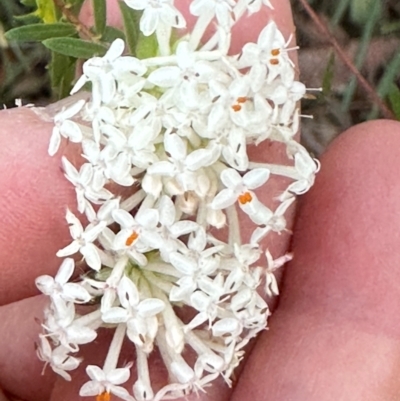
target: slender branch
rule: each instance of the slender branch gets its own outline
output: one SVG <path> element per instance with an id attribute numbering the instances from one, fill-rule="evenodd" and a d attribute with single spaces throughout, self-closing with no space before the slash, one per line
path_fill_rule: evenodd
<path id="1" fill-rule="evenodd" d="M 299 0 L 302 5 L 321 33 L 326 36 L 329 41 L 335 50 L 337 54 L 343 62 L 351 71 L 355 76 L 361 86 L 369 96 L 374 103 L 379 107 L 384 117 L 390 119 L 396 119 L 394 114 L 387 106 L 367 80 L 363 77 L 353 62 L 343 50 L 335 38 L 328 29 L 308 3 L 307 0 Z"/>
<path id="2" fill-rule="evenodd" d="M 70 11 L 70 10 L 65 4 L 63 0 L 53 0 L 54 5 L 59 8 L 66 19 L 75 26 L 77 30 L 81 35 L 84 39 L 88 39 L 88 40 L 97 42 L 98 38 L 85 24 L 81 22 L 79 18 Z"/>

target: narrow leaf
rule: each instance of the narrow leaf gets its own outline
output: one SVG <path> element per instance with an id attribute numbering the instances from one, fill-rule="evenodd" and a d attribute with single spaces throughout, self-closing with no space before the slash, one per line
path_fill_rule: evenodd
<path id="1" fill-rule="evenodd" d="M 391 106 L 392 109 L 395 114 L 397 119 L 400 120 L 400 91 L 396 84 L 392 84 L 392 89 L 389 93 L 389 98 Z"/>
<path id="2" fill-rule="evenodd" d="M 74 79 L 75 75 L 76 67 L 76 63 L 77 59 L 70 57 L 54 52 L 52 52 L 52 58 L 50 66 L 51 71 L 52 85 L 53 91 L 56 99 L 61 99 L 67 96 L 70 92 L 72 88 L 72 83 Z"/>
<path id="3" fill-rule="evenodd" d="M 324 95 L 328 95 L 331 93 L 332 83 L 334 76 L 335 56 L 336 55 L 332 52 L 327 65 L 325 69 L 322 83 L 323 93 Z"/>
<path id="4" fill-rule="evenodd" d="M 158 50 L 158 42 L 155 34 L 149 35 L 151 36 L 146 36 L 141 33 L 140 32 L 136 48 L 136 57 L 140 59 L 144 59 L 157 56 Z"/>
<path id="5" fill-rule="evenodd" d="M 81 39 L 73 38 L 56 38 L 52 39 L 48 39 L 42 42 L 44 45 L 51 50 L 64 55 L 77 58 L 88 59 L 95 56 L 103 56 L 107 50 L 106 46 L 100 44 L 87 41 Z"/>
<path id="6" fill-rule="evenodd" d="M 75 26 L 71 24 L 65 23 L 59 23 L 49 24 L 37 23 L 35 24 L 27 25 L 11 29 L 5 35 L 6 39 L 10 41 L 42 41 L 46 39 L 53 38 L 69 36 L 73 35 L 77 33 Z"/>
<path id="7" fill-rule="evenodd" d="M 35 12 L 36 15 L 41 18 L 42 21 L 49 24 L 51 23 L 55 23 L 56 21 L 56 17 L 55 6 L 53 2 L 54 1 L 44 0 L 36 0 L 37 9 Z"/>
<path id="8" fill-rule="evenodd" d="M 106 26 L 107 7 L 106 0 L 92 0 L 93 4 L 94 15 L 95 27 L 96 32 L 100 35 L 102 35 Z"/>
<path id="9" fill-rule="evenodd" d="M 139 31 L 138 30 L 139 22 L 139 17 L 138 12 L 134 10 L 127 6 L 125 2 L 121 1 L 119 3 L 121 13 L 123 18 L 125 35 L 126 37 L 128 47 L 131 55 L 136 57 L 136 48 L 138 40 Z"/>
<path id="10" fill-rule="evenodd" d="M 124 40 L 125 42 L 125 34 L 120 30 L 110 26 L 106 26 L 104 30 L 104 32 L 102 36 L 102 41 L 103 41 L 107 43 L 112 43 L 115 39 L 119 38 Z"/>

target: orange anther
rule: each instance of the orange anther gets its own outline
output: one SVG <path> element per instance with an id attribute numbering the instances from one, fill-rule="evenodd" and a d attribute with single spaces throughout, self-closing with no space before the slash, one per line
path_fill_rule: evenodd
<path id="1" fill-rule="evenodd" d="M 280 49 L 274 49 L 271 51 L 271 55 L 276 57 L 276 56 L 280 55 Z"/>
<path id="2" fill-rule="evenodd" d="M 232 109 L 236 112 L 240 111 L 242 107 L 241 105 L 237 104 L 233 105 L 232 104 Z"/>
<path id="3" fill-rule="evenodd" d="M 125 244 L 128 246 L 131 246 L 138 237 L 139 235 L 135 232 L 133 232 L 127 239 Z M 109 400 L 105 400 L 103 401 L 108 401 Z M 100 400 L 102 401 L 104 400 Z"/>
<path id="4" fill-rule="evenodd" d="M 237 100 L 238 103 L 245 103 L 247 101 L 247 97 L 238 97 Z"/>
<path id="5" fill-rule="evenodd" d="M 278 65 L 279 64 L 279 60 L 277 59 L 271 59 L 270 62 L 272 65 Z"/>
<path id="6" fill-rule="evenodd" d="M 109 392 L 108 392 L 105 391 L 100 394 L 96 396 L 96 401 L 109 401 L 111 400 L 111 396 Z"/>
<path id="7" fill-rule="evenodd" d="M 252 196 L 249 192 L 245 192 L 244 194 L 239 195 L 238 199 L 241 204 L 243 205 L 252 201 Z"/>

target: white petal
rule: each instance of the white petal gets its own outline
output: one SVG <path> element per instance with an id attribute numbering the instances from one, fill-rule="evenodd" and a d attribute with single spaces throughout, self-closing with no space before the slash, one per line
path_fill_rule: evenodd
<path id="1" fill-rule="evenodd" d="M 270 175 L 270 171 L 268 169 L 264 168 L 255 168 L 244 175 L 243 180 L 244 185 L 248 188 L 250 189 L 254 189 L 259 187 L 265 184 L 268 180 Z"/>
<path id="2" fill-rule="evenodd" d="M 91 296 L 87 290 L 79 284 L 75 283 L 68 283 L 64 285 L 63 289 L 63 293 L 65 298 L 72 301 L 76 303 L 81 303 L 89 302 L 91 298 Z"/>
<path id="3" fill-rule="evenodd" d="M 233 318 L 223 318 L 217 322 L 213 325 L 212 330 L 214 336 L 222 336 L 226 334 L 230 334 L 235 335 L 239 330 L 240 332 L 240 324 L 238 320 Z"/>
<path id="4" fill-rule="evenodd" d="M 124 383 L 129 380 L 130 374 L 130 369 L 126 367 L 127 368 L 121 368 L 115 369 L 110 372 L 106 375 L 106 380 L 112 384 L 117 385 L 123 384 Z"/>
<path id="5" fill-rule="evenodd" d="M 195 271 L 196 271 L 198 267 L 195 259 L 185 256 L 177 252 L 175 252 L 170 255 L 170 260 L 174 267 L 184 274 L 186 274 L 190 275 Z"/>
<path id="6" fill-rule="evenodd" d="M 61 138 L 58 127 L 54 126 L 53 129 L 49 144 L 48 151 L 49 155 L 52 156 L 56 154 L 60 146 L 61 142 Z"/>
<path id="7" fill-rule="evenodd" d="M 187 147 L 185 142 L 176 134 L 168 134 L 170 135 L 166 135 L 164 141 L 165 151 L 169 153 L 174 159 L 181 160 L 185 158 L 187 153 Z"/>
<path id="8" fill-rule="evenodd" d="M 236 194 L 230 189 L 224 189 L 214 197 L 213 201 L 211 203 L 210 207 L 213 209 L 217 210 L 224 209 L 232 205 L 236 202 L 237 198 Z"/>
<path id="9" fill-rule="evenodd" d="M 173 361 L 171 364 L 171 371 L 176 377 L 180 383 L 185 384 L 183 383 L 188 383 L 192 380 L 194 379 L 195 375 L 193 370 L 182 358 L 178 361 Z"/>
<path id="10" fill-rule="evenodd" d="M 126 228 L 131 228 L 135 225 L 135 221 L 131 214 L 128 212 L 122 209 L 112 210 L 112 215 L 114 219 L 121 227 Z"/>
<path id="11" fill-rule="evenodd" d="M 136 216 L 136 220 L 141 226 L 146 228 L 153 229 L 157 226 L 159 219 L 159 214 L 157 210 L 155 209 L 150 208 L 148 209 L 143 210 L 145 211 L 139 212 Z"/>
<path id="12" fill-rule="evenodd" d="M 129 319 L 129 315 L 126 309 L 119 307 L 112 307 L 108 309 L 102 314 L 102 320 L 107 323 L 111 323 L 118 324 L 127 322 Z"/>
<path id="13" fill-rule="evenodd" d="M 77 123 L 74 122 L 69 120 L 65 120 L 60 127 L 60 133 L 64 136 L 68 138 L 71 142 L 77 143 L 81 142 L 83 137 L 82 132 L 80 128 Z"/>
<path id="14" fill-rule="evenodd" d="M 163 195 L 160 200 L 158 205 L 159 215 L 159 220 L 162 225 L 167 226 L 167 227 L 172 226 L 175 221 L 175 217 L 176 213 L 175 206 L 173 202 L 169 196 L 165 195 Z"/>
<path id="15" fill-rule="evenodd" d="M 66 331 L 67 331 L 68 340 L 72 343 L 77 344 L 86 344 L 92 342 L 97 336 L 97 335 L 96 331 L 88 327 L 74 325 L 69 327 Z"/>
<path id="16" fill-rule="evenodd" d="M 74 260 L 71 258 L 66 258 L 62 263 L 55 277 L 55 281 L 60 284 L 64 284 L 68 282 L 73 273 L 75 266 Z"/>
<path id="17" fill-rule="evenodd" d="M 53 293 L 54 289 L 54 285 L 55 283 L 53 277 L 52 277 L 48 275 L 43 275 L 36 278 L 35 283 L 37 287 L 42 293 L 46 295 L 50 295 Z"/>
<path id="18" fill-rule="evenodd" d="M 172 66 L 168 67 L 162 67 L 152 72 L 148 77 L 148 81 L 155 85 L 163 88 L 172 87 L 178 84 L 180 80 L 180 76 L 181 72 L 180 68 Z"/>
<path id="19" fill-rule="evenodd" d="M 63 257 L 72 255 L 79 251 L 80 247 L 80 245 L 78 241 L 73 241 L 73 242 L 64 248 L 58 251 L 56 254 L 59 257 Z"/>
<path id="20" fill-rule="evenodd" d="M 125 48 L 125 44 L 123 40 L 119 38 L 115 39 L 117 40 L 114 40 L 104 57 L 104 60 L 111 61 L 115 60 L 116 59 L 122 55 Z"/>
<path id="21" fill-rule="evenodd" d="M 100 394 L 104 391 L 104 386 L 98 382 L 89 381 L 84 384 L 81 388 L 79 392 L 79 395 L 84 397 L 89 396 L 96 396 Z"/>
<path id="22" fill-rule="evenodd" d="M 88 266 L 97 271 L 101 270 L 101 259 L 98 250 L 96 246 L 92 244 L 86 244 L 80 248 L 80 252 L 83 256 Z"/>
<path id="23" fill-rule="evenodd" d="M 235 190 L 235 188 L 241 185 L 242 183 L 242 178 L 238 172 L 234 169 L 230 168 L 223 170 L 220 176 L 220 178 L 224 185 L 228 188 Z"/>
<path id="24" fill-rule="evenodd" d="M 154 298 L 149 298 L 140 302 L 137 309 L 140 316 L 144 318 L 150 317 L 155 315 L 159 313 L 163 310 L 164 310 L 165 306 L 164 302 L 162 300 Z"/>
<path id="25" fill-rule="evenodd" d="M 137 288 L 135 284 L 128 277 L 124 276 L 121 280 L 118 286 L 118 295 L 121 303 L 125 308 L 134 307 L 138 306 L 139 300 L 139 293 Z"/>

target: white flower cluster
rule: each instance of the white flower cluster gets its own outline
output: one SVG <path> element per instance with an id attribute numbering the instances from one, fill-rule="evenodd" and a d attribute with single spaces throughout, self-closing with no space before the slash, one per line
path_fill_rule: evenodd
<path id="1" fill-rule="evenodd" d="M 155 34 L 159 40 L 159 57 L 141 60 L 123 55 L 124 42 L 116 39 L 105 56 L 88 60 L 73 92 L 90 82 L 93 93 L 89 101 L 81 100 L 56 115 L 49 150 L 51 156 L 57 152 L 62 138 L 80 144 L 84 161 L 79 168 L 63 157 L 64 174 L 76 189 L 78 215 L 67 209 L 66 218 L 73 241 L 56 254 L 64 259 L 56 277 L 42 276 L 36 280 L 37 287 L 52 300 L 45 314 L 37 355 L 56 372 L 70 381 L 70 372 L 82 362 L 77 353 L 81 345 L 94 341 L 100 327 L 114 328 L 115 332 L 103 367 L 89 365 L 86 370 L 90 379 L 80 390 L 80 396 L 95 396 L 104 401 L 112 394 L 125 400 L 159 400 L 178 396 L 202 389 L 220 375 L 230 384 L 231 374 L 242 358 L 244 345 L 267 325 L 268 305 L 256 290 L 263 281 L 268 295 L 279 293 L 273 271 L 291 258 L 289 254 L 274 260 L 262 241 L 271 231 L 279 233 L 286 229 L 285 213 L 294 200 L 294 195 L 306 192 L 312 184 L 318 165 L 294 138 L 299 126 L 298 100 L 305 94 L 305 86 L 296 81 L 293 65 L 288 55 L 287 43 L 274 22 L 269 22 L 259 35 L 258 42 L 246 44 L 239 55 L 228 55 L 231 26 L 244 16 L 271 4 L 264 0 L 193 0 L 189 11 L 198 18 L 191 34 L 182 38 L 170 49 L 171 29 L 185 26 L 184 19 L 171 0 L 124 0 L 132 9 L 143 10 L 140 27 L 144 35 Z M 265 141 L 276 141 L 286 146 L 288 157 L 294 161 L 291 166 L 257 163 L 249 160 L 247 147 Z M 269 179 L 271 174 L 288 177 L 293 181 L 279 197 L 281 204 L 272 211 L 255 194 Z M 131 393 L 120 385 L 129 380 L 131 365 L 118 367 L 122 342 L 127 337 L 136 351 L 137 376 Z M 168 372 L 169 383 L 155 392 L 147 358 L 156 346 Z M 246 214 L 247 224 L 255 227 L 249 243 L 242 243 L 238 207 Z M 68 256 L 80 254 L 90 271 L 77 279 L 74 260 Z M 216 34 L 199 50 L 206 27 L 211 23 L 217 26 Z M 220 232 L 223 227 L 229 228 L 226 237 Z"/>

